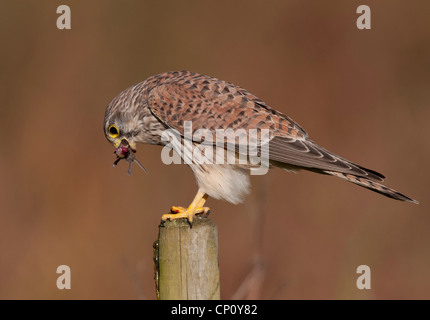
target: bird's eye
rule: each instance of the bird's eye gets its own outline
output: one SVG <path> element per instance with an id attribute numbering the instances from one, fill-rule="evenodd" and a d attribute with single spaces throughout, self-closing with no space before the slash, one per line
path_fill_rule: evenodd
<path id="1" fill-rule="evenodd" d="M 111 125 L 108 130 L 109 136 L 113 138 L 115 138 L 119 135 L 119 131 L 117 127 L 115 125 Z"/>

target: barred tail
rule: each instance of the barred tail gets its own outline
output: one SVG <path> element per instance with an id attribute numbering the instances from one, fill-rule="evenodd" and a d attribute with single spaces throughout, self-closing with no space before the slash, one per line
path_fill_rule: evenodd
<path id="1" fill-rule="evenodd" d="M 333 171 L 323 171 L 324 173 L 344 179 L 355 184 L 386 196 L 397 200 L 410 202 L 418 204 L 419 202 L 405 195 L 387 187 L 379 183 L 373 181 L 367 178 L 358 176 L 352 174 L 344 173 Z"/>

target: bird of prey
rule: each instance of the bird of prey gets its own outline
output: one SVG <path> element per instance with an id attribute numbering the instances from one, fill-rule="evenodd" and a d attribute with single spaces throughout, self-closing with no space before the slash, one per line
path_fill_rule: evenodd
<path id="1" fill-rule="evenodd" d="M 263 155 L 271 167 L 279 167 L 288 171 L 307 170 L 318 173 L 334 176 L 394 199 L 416 203 L 419 202 L 381 184 L 384 179 L 383 175 L 375 171 L 360 166 L 321 147 L 308 138 L 306 131 L 289 117 L 274 109 L 246 90 L 231 83 L 211 77 L 187 71 L 176 71 L 155 75 L 123 91 L 111 101 L 106 110 L 104 121 L 104 132 L 107 139 L 114 145 L 117 158 L 114 165 L 122 158 L 130 162 L 130 173 L 132 163 L 136 162 L 143 168 L 135 157 L 137 142 L 167 146 L 168 142 L 162 139 L 163 131 L 170 129 L 177 133 L 182 143 L 187 143 L 193 147 L 203 144 L 206 140 L 195 139 L 193 135 L 187 136 L 185 132 L 185 125 L 187 121 L 192 123 L 192 130 L 206 129 L 214 133 L 219 130 L 265 130 L 269 136 L 264 140 L 258 135 L 256 143 L 260 149 L 265 146 L 269 152 Z M 209 196 L 236 204 L 243 201 L 243 197 L 249 193 L 249 172 L 255 166 L 247 156 L 247 162 L 207 163 L 187 162 L 195 175 L 199 189 L 192 203 L 187 207 L 171 207 L 171 213 L 162 215 L 162 220 L 182 218 L 187 218 L 191 226 L 195 214 L 207 213 L 209 208 L 203 206 Z M 227 146 L 214 139 L 209 141 L 214 153 Z M 233 149 L 237 159 L 240 153 L 239 142 L 233 141 Z"/>

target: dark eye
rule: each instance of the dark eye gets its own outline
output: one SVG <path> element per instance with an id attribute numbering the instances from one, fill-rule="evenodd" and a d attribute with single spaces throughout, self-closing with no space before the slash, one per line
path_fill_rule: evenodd
<path id="1" fill-rule="evenodd" d="M 110 137 L 115 138 L 119 135 L 119 131 L 117 127 L 115 125 L 111 125 L 108 130 L 109 134 Z"/>

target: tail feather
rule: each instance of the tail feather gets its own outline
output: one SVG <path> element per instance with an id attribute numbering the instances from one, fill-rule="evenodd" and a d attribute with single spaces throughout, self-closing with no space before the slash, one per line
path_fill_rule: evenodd
<path id="1" fill-rule="evenodd" d="M 338 172 L 332 171 L 323 171 L 324 173 L 341 178 L 360 186 L 381 194 L 390 198 L 402 201 L 412 202 L 413 203 L 418 204 L 419 202 L 403 194 L 367 178 L 345 173 Z"/>
<path id="2" fill-rule="evenodd" d="M 275 136 L 269 143 L 270 153 L 270 161 L 272 165 L 283 168 L 285 170 L 297 170 L 304 169 L 313 172 L 327 174 L 338 177 L 383 195 L 394 199 L 416 203 L 419 202 L 381 184 L 384 180 L 384 176 L 378 172 L 358 165 L 327 150 L 319 146 L 310 140 Z"/>

